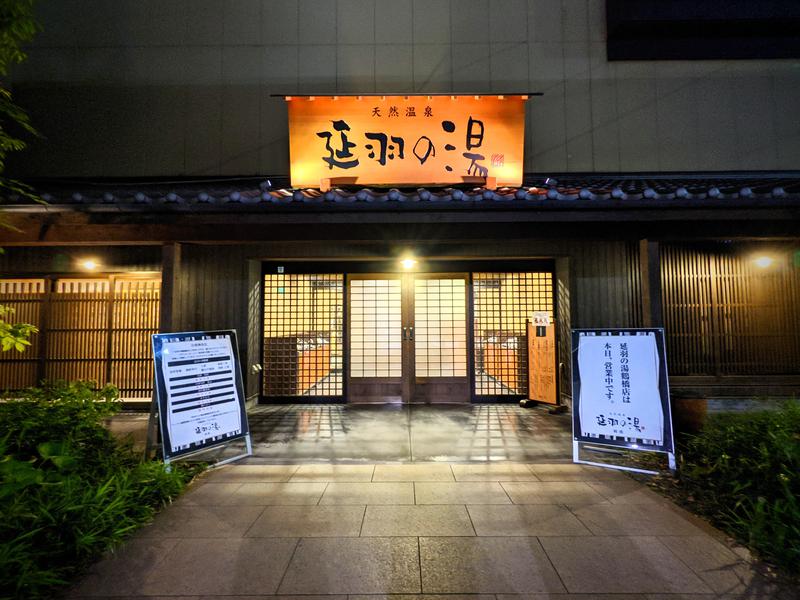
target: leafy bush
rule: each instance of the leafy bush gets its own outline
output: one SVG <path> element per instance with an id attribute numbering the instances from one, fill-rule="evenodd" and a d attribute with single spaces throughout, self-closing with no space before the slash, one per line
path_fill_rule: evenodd
<path id="1" fill-rule="evenodd" d="M 695 499 L 699 510 L 762 556 L 794 573 L 800 573 L 800 403 L 794 401 L 786 403 L 780 410 L 712 416 L 698 435 L 688 437 L 684 447 L 680 476 L 681 484 Z"/>
<path id="2" fill-rule="evenodd" d="M 184 465 L 174 465 L 172 472 L 167 472 L 161 462 L 142 462 L 129 446 L 118 442 L 103 425 L 103 420 L 120 410 L 117 390 L 111 385 L 95 391 L 87 382 L 62 383 L 28 391 L 19 398 L 0 403 L 0 579 L 0 598 L 51 598 L 54 590 L 67 584 L 76 573 L 152 516 L 154 510 L 181 492 L 196 470 Z"/>

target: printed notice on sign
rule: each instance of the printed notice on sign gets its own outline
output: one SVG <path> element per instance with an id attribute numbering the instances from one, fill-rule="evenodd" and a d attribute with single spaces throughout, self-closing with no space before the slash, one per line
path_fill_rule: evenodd
<path id="1" fill-rule="evenodd" d="M 576 439 L 636 447 L 642 445 L 661 449 L 672 444 L 669 404 L 662 330 L 626 330 L 594 331 L 578 330 L 573 333 L 574 370 L 573 375 L 573 412 Z"/>
<path id="2" fill-rule="evenodd" d="M 173 456 L 202 449 L 247 434 L 247 426 L 237 354 L 235 331 L 164 334 L 153 336 L 161 427 L 165 456 Z"/>

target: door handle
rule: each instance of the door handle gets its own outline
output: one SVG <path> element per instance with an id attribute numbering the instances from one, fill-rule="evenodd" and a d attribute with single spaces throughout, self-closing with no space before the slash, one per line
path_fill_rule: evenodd
<path id="1" fill-rule="evenodd" d="M 415 340 L 414 339 L 414 329 L 413 325 L 408 327 L 409 335 L 408 339 L 411 341 Z"/>
<path id="2" fill-rule="evenodd" d="M 402 340 L 405 341 L 409 338 L 408 337 L 407 327 L 402 327 Z"/>

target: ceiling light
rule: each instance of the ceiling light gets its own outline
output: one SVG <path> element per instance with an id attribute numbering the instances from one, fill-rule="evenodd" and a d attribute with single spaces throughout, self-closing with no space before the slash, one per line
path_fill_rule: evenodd
<path id="1" fill-rule="evenodd" d="M 81 269 L 88 271 L 94 271 L 101 265 L 98 261 L 94 259 L 84 259 L 78 262 Z"/>
<path id="2" fill-rule="evenodd" d="M 774 264 L 775 260 L 769 256 L 764 255 L 756 258 L 754 260 L 755 265 L 761 268 L 768 268 Z"/>

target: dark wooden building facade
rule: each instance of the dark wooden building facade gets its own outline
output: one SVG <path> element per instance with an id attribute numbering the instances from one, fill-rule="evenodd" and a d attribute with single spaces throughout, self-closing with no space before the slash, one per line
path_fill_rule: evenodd
<path id="1" fill-rule="evenodd" d="M 524 323 L 534 311 L 547 311 L 556 321 L 559 393 L 569 399 L 569 328 L 662 326 L 666 329 L 671 386 L 715 397 L 797 395 L 800 381 L 800 176 L 745 174 L 739 175 L 528 177 L 520 189 L 342 190 L 287 190 L 279 180 L 197 180 L 180 183 L 145 181 L 122 185 L 113 181 L 35 182 L 47 205 L 16 201 L 3 209 L 16 230 L 2 232 L 0 303 L 17 308 L 17 317 L 40 327 L 33 346 L 21 355 L 5 353 L 0 360 L 0 388 L 18 388 L 45 378 L 85 378 L 117 384 L 129 400 L 148 400 L 151 374 L 149 335 L 157 331 L 237 329 L 249 397 L 254 401 L 516 401 L 528 390 Z M 408 272 L 399 261 L 412 255 L 417 262 Z"/>

